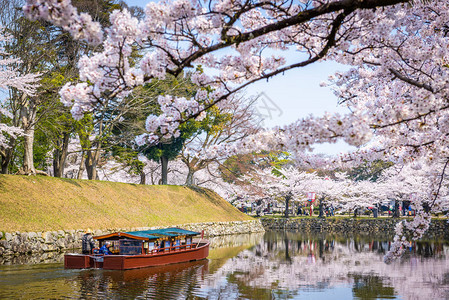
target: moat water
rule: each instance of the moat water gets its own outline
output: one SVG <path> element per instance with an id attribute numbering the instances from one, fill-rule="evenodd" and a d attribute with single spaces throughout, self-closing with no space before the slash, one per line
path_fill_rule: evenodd
<path id="1" fill-rule="evenodd" d="M 23 257 L 5 261 L 0 267 L 0 299 L 430 299 L 449 299 L 449 241 L 424 241 L 411 244 L 402 258 L 388 265 L 383 262 L 383 256 L 390 246 L 390 238 L 369 236 L 309 235 L 292 232 L 268 232 L 264 234 L 238 235 L 211 239 L 210 255 L 207 260 L 134 270 L 120 271 L 96 270 L 64 270 L 61 255 L 43 259 L 47 263 L 35 263 L 36 257 Z"/>

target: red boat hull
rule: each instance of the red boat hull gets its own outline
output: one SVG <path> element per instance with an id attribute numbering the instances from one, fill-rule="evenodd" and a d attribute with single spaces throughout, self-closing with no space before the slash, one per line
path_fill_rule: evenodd
<path id="1" fill-rule="evenodd" d="M 209 255 L 209 243 L 201 243 L 196 248 L 162 252 L 149 255 L 113 255 L 97 256 L 78 254 L 66 254 L 64 258 L 64 264 L 65 268 L 73 269 L 94 268 L 101 268 L 109 270 L 123 270 L 141 268 L 171 264 L 176 263 L 192 261 L 204 259 Z"/>

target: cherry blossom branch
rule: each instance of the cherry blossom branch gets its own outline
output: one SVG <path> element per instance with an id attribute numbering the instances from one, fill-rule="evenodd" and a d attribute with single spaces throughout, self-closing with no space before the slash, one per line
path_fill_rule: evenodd
<path id="1" fill-rule="evenodd" d="M 396 70 L 391 68 L 390 67 L 389 71 L 394 74 L 397 78 L 411 85 L 415 86 L 419 88 L 422 88 L 432 93 L 434 93 L 435 92 L 433 88 L 430 85 L 422 83 L 416 80 L 414 80 L 408 77 L 403 75 Z"/>

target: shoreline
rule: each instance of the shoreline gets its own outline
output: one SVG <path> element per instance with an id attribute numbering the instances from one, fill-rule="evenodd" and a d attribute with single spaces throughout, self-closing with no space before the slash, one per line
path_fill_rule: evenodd
<path id="1" fill-rule="evenodd" d="M 262 218 L 246 221 L 213 222 L 191 223 L 172 226 L 200 232 L 204 229 L 204 237 L 211 237 L 228 235 L 254 233 L 275 230 L 298 231 L 310 234 L 328 233 L 333 234 L 360 234 L 394 236 L 395 225 L 402 219 L 384 218 L 290 218 Z M 40 232 L 17 232 L 9 233 L 0 232 L 0 257 L 13 257 L 19 255 L 61 253 L 67 251 L 81 248 L 81 238 L 85 231 L 79 230 L 64 230 Z M 449 222 L 445 219 L 432 219 L 429 229 L 425 234 L 424 238 L 449 240 Z M 131 231 L 157 229 L 171 226 L 160 226 L 156 227 L 114 228 L 113 229 L 93 230 L 94 235 L 101 235 L 121 231 Z"/>
<path id="2" fill-rule="evenodd" d="M 379 218 L 359 218 L 341 217 L 320 218 L 316 217 L 310 218 L 264 218 L 260 218 L 265 230 L 284 230 L 301 231 L 305 233 L 337 233 L 346 234 L 357 233 L 374 234 L 395 235 L 395 227 L 398 222 L 406 219 L 400 218 L 389 218 L 385 217 Z M 430 226 L 424 237 L 427 238 L 440 238 L 449 240 L 449 224 L 447 219 L 432 219 Z"/>

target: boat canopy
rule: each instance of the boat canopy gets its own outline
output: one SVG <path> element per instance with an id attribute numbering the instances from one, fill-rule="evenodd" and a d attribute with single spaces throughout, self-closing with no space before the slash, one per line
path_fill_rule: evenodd
<path id="1" fill-rule="evenodd" d="M 122 232 L 118 232 L 100 236 L 93 237 L 98 240 L 128 238 L 142 240 L 165 240 L 178 237 L 181 238 L 189 236 L 195 236 L 201 233 L 178 228 L 166 228 L 162 229 L 158 229 L 140 231 Z"/>

